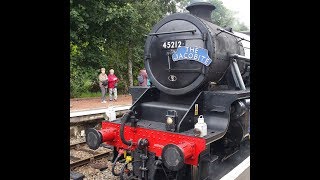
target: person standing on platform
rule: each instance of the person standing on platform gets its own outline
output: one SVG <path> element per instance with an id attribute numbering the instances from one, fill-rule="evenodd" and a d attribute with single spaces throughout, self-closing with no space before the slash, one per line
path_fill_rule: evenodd
<path id="1" fill-rule="evenodd" d="M 114 70 L 112 69 L 110 69 L 108 77 L 108 82 L 109 96 L 109 100 L 111 101 L 115 100 L 113 101 L 117 101 L 117 87 L 118 79 L 114 73 Z M 113 97 L 112 95 L 113 93 Z"/>
<path id="2" fill-rule="evenodd" d="M 101 103 L 106 103 L 106 89 L 108 86 L 108 77 L 106 73 L 105 72 L 105 68 L 101 68 L 101 74 L 100 72 L 98 79 L 99 77 L 99 86 L 101 90 L 102 95 L 101 99 Z"/>
<path id="3" fill-rule="evenodd" d="M 139 86 L 148 86 L 148 77 L 147 73 L 145 69 L 141 69 L 139 73 L 138 78 Z"/>

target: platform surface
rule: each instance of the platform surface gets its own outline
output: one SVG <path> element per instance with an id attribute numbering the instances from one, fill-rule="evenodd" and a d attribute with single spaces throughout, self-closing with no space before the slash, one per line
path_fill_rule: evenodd
<path id="1" fill-rule="evenodd" d="M 250 180 L 250 144 L 245 146 L 241 146 L 240 150 L 235 154 L 228 159 L 221 163 L 210 172 L 210 177 L 213 177 L 209 180 Z"/>

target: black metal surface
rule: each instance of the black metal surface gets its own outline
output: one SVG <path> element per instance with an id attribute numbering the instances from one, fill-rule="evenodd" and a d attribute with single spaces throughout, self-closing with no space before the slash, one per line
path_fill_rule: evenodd
<path id="1" fill-rule="evenodd" d="M 188 109 L 190 105 L 193 101 L 196 96 L 195 95 L 191 95 L 187 97 L 182 98 L 177 96 L 169 95 L 166 94 L 161 92 L 155 88 L 149 88 L 133 105 L 130 109 L 134 110 L 136 118 L 140 120 L 143 119 L 143 120 L 156 121 L 160 122 L 165 123 L 166 119 L 166 115 L 168 110 L 176 110 L 177 112 L 178 120 L 181 119 L 181 118 Z"/>
<path id="2" fill-rule="evenodd" d="M 203 108 L 202 103 L 203 99 L 202 92 L 201 92 L 194 98 L 192 104 L 190 105 L 188 110 L 183 117 L 179 123 L 177 127 L 177 132 L 182 132 L 187 131 L 193 128 L 195 123 L 196 116 L 203 114 Z M 195 114 L 195 106 L 198 105 L 198 115 Z"/>
<path id="3" fill-rule="evenodd" d="M 194 112 L 195 104 L 198 104 L 199 111 L 199 115 L 203 114 L 203 115 L 208 126 L 208 129 L 212 129 L 216 132 L 221 131 L 225 131 L 228 125 L 230 114 L 229 109 L 232 103 L 246 94 L 249 97 L 249 91 L 214 91 L 216 92 L 208 91 L 204 91 L 200 93 L 190 107 L 188 111 L 184 116 L 179 123 L 178 128 L 178 132 L 182 132 L 187 131 L 194 127 L 195 122 L 195 118 Z"/>
<path id="4" fill-rule="evenodd" d="M 247 125 L 241 123 L 247 123 L 248 119 L 247 112 L 236 120 L 229 118 L 235 116 L 231 113 L 239 112 L 240 114 L 244 114 L 241 111 L 242 107 L 240 104 L 237 111 L 237 102 L 240 100 L 246 104 L 250 103 L 245 103 L 248 98 L 250 98 L 250 89 L 245 90 L 231 90 L 209 91 L 204 91 L 200 93 L 195 97 L 193 97 L 194 101 L 190 105 L 176 104 L 172 104 L 168 107 L 164 104 L 159 103 L 159 100 L 163 100 L 161 94 L 155 92 L 155 96 L 146 92 L 144 99 L 143 95 L 135 104 L 136 108 L 145 103 L 149 106 L 151 112 L 155 112 L 159 109 L 172 108 L 183 110 L 186 112 L 185 115 L 180 122 L 180 133 L 185 135 L 194 136 L 193 128 L 197 118 L 194 114 L 194 110 L 195 104 L 198 104 L 199 114 L 203 114 L 208 127 L 208 134 L 204 137 L 208 145 L 214 144 L 217 142 L 223 142 L 226 137 L 235 142 L 240 142 L 247 130 Z M 152 120 L 148 119 L 140 119 L 137 124 L 140 127 L 159 130 L 166 131 L 166 126 L 165 121 L 161 122 L 154 121 L 157 119 L 162 119 L 161 114 L 154 113 Z M 211 154 L 206 156 L 206 162 L 199 162 L 202 164 L 198 170 L 200 173 L 200 179 L 204 179 L 210 168 L 212 168 L 217 163 L 215 154 Z M 212 148 L 220 152 L 220 157 L 226 158 L 230 156 L 233 157 L 239 149 L 231 147 L 224 152 L 224 148 Z M 164 172 L 153 164 L 150 169 L 154 172 Z M 163 117 L 168 114 L 166 111 L 162 111 Z M 235 106 L 235 111 L 231 112 L 232 106 Z M 192 118 L 192 122 L 188 121 L 188 117 Z M 172 167 L 171 170 L 166 173 L 173 171 Z M 170 157 L 174 157 L 171 153 Z M 191 178 L 191 175 L 187 176 Z"/>
<path id="5" fill-rule="evenodd" d="M 172 40 L 177 39 L 181 39 L 181 35 L 183 34 L 185 38 L 188 37 L 185 33 L 165 35 L 158 37 L 149 37 L 146 42 L 145 47 L 145 63 L 146 69 L 150 78 L 156 87 L 167 94 L 176 95 L 180 95 L 189 93 L 200 87 L 202 85 L 209 81 L 218 82 L 221 80 L 226 71 L 229 66 L 229 61 L 228 54 L 235 54 L 244 55 L 244 50 L 242 44 L 237 42 L 237 38 L 232 33 L 215 36 L 215 32 L 222 32 L 218 30 L 220 27 L 212 23 L 189 14 L 181 14 L 177 13 L 166 17 L 155 26 L 152 32 L 154 33 L 171 31 L 176 30 L 184 30 L 192 27 L 197 29 L 194 35 L 189 35 L 189 40 L 186 40 L 186 46 L 193 46 L 202 47 L 208 49 L 208 53 L 213 62 L 207 67 L 198 62 L 186 61 L 181 61 L 173 62 L 171 59 L 168 63 L 168 58 L 167 51 L 160 48 L 160 43 L 168 39 Z M 167 79 L 171 75 L 175 76 L 178 80 L 172 82 Z M 203 40 L 192 39 L 193 36 L 198 36 L 203 35 Z M 240 71 L 242 71 L 244 67 L 240 66 Z"/>
<path id="6" fill-rule="evenodd" d="M 207 135 L 203 137 L 206 141 L 208 147 L 201 155 L 198 168 L 183 164 L 184 156 L 180 148 L 174 145 L 166 145 L 162 152 L 162 156 L 159 160 L 151 153 L 146 151 L 147 139 L 141 139 L 137 142 L 140 149 L 135 149 L 133 167 L 135 175 L 141 178 L 146 176 L 150 179 L 179 179 L 206 180 L 211 179 L 217 176 L 216 167 L 220 166 L 218 160 L 235 157 L 238 153 L 240 143 L 248 131 L 250 102 L 250 59 L 244 57 L 244 48 L 239 40 L 246 40 L 212 23 L 210 15 L 215 6 L 206 3 L 199 2 L 191 4 L 188 8 L 191 14 L 178 13 L 167 16 L 155 25 L 147 38 L 145 46 L 145 66 L 148 76 L 155 87 L 146 88 L 140 87 L 129 88 L 133 98 L 133 106 L 129 109 L 134 112 L 131 119 L 136 121 L 131 121 L 133 126 L 164 131 L 172 131 L 190 136 L 195 136 L 194 127 L 199 115 L 203 115 L 207 128 Z M 175 50 L 176 46 L 167 48 L 162 46 L 164 42 L 175 42 L 177 41 L 185 42 L 185 46 L 207 48 L 209 57 L 214 61 L 208 67 L 196 61 L 187 61 L 183 60 L 174 62 L 170 57 Z M 167 121 L 168 116 L 173 119 L 172 124 Z M 114 123 L 120 123 L 118 118 Z"/>
<path id="7" fill-rule="evenodd" d="M 246 106 L 249 107 L 250 110 L 250 99 L 246 99 L 245 102 Z"/>
<path id="8" fill-rule="evenodd" d="M 234 91 L 231 90 L 227 91 L 218 91 L 214 92 L 208 91 L 204 91 L 203 94 L 204 103 L 203 108 L 204 119 L 207 125 L 208 129 L 212 129 L 215 133 L 220 132 L 220 133 L 214 136 L 206 138 L 207 143 L 211 143 L 217 140 L 223 136 L 227 131 L 230 123 L 230 110 L 232 103 L 236 101 L 241 99 L 245 99 L 250 97 L 250 92 L 249 90 L 241 91 Z M 227 111 L 222 112 L 214 111 L 217 106 L 223 107 Z"/>
<path id="9" fill-rule="evenodd" d="M 169 144 L 165 146 L 162 151 L 162 155 L 161 155 L 163 163 L 169 170 L 173 171 L 177 171 L 181 169 L 183 167 L 184 163 L 184 155 L 181 149 L 177 146 L 173 144 Z"/>
<path id="10" fill-rule="evenodd" d="M 174 72 L 181 73 L 181 72 L 188 73 L 202 73 L 202 69 L 200 68 L 196 68 L 198 69 L 166 69 L 170 72 Z"/>
<path id="11" fill-rule="evenodd" d="M 185 8 L 192 14 L 208 21 L 212 21 L 211 18 L 211 14 L 212 12 L 216 7 L 212 4 L 208 2 L 196 2 L 191 4 Z"/>
<path id="12" fill-rule="evenodd" d="M 219 130 L 207 129 L 207 135 L 202 138 L 206 139 L 207 144 L 210 143 L 214 142 L 213 141 L 218 139 L 222 137 L 224 133 L 224 131 L 223 130 Z M 187 135 L 190 136 L 196 136 L 196 135 L 193 129 L 190 129 L 190 130 L 182 132 L 181 134 Z"/>
<path id="13" fill-rule="evenodd" d="M 250 63 L 250 59 L 244 56 L 243 56 L 236 54 L 232 54 L 231 53 L 230 58 L 238 59 L 239 60 L 243 60 Z"/>
<path id="14" fill-rule="evenodd" d="M 180 33 L 191 32 L 193 35 L 196 31 L 196 29 L 190 29 L 192 30 L 188 30 L 174 31 L 167 32 L 155 33 L 149 33 L 150 36 L 155 36 L 153 35 L 157 36 L 157 35 L 172 34 Z"/>
<path id="15" fill-rule="evenodd" d="M 141 149 L 145 149 L 149 144 L 148 140 L 146 139 L 139 139 L 138 142 L 138 148 Z"/>
<path id="16" fill-rule="evenodd" d="M 134 113 L 131 109 L 129 112 L 124 115 L 121 119 L 120 133 L 120 137 L 122 142 L 123 143 L 129 146 L 131 146 L 133 142 L 131 140 L 127 141 L 124 136 L 125 126 L 125 125 L 129 120 L 133 114 Z"/>
<path id="17" fill-rule="evenodd" d="M 164 122 L 160 122 L 145 120 L 139 120 L 138 125 L 140 127 L 142 127 L 150 129 L 154 129 L 159 130 L 166 131 L 165 124 Z"/>
<path id="18" fill-rule="evenodd" d="M 156 93 L 154 97 L 146 91 L 146 95 L 139 99 L 134 105 L 136 115 L 139 120 L 138 125 L 140 125 L 143 121 L 142 120 L 153 122 L 158 122 L 161 124 L 160 129 L 165 129 L 166 117 L 168 110 L 175 110 L 177 113 L 177 132 L 182 132 L 187 131 L 193 129 L 196 120 L 198 115 L 195 115 L 195 106 L 197 103 L 199 111 L 199 115 L 204 114 L 205 121 L 208 125 L 208 129 L 211 129 L 216 132 L 225 131 L 227 127 L 229 122 L 230 112 L 229 110 L 232 103 L 238 99 L 250 98 L 249 97 L 250 90 L 244 91 L 234 91 L 231 90 L 227 91 L 204 91 L 197 96 L 193 98 L 193 102 L 189 104 L 173 104 L 159 101 L 160 96 Z"/>
<path id="19" fill-rule="evenodd" d="M 160 91 L 157 89 L 153 87 L 149 88 L 135 101 L 130 109 L 131 110 L 133 110 L 135 115 L 137 119 L 141 119 L 142 114 L 141 111 L 141 103 L 147 102 L 158 101 L 159 99 Z"/>
<path id="20" fill-rule="evenodd" d="M 141 119 L 142 119 L 161 122 L 165 123 L 166 122 L 167 112 L 169 110 L 175 110 L 176 112 L 176 120 L 179 121 L 184 115 L 188 110 L 189 106 L 188 105 L 178 104 L 171 104 L 163 102 L 159 102 L 153 101 L 155 102 L 151 102 L 141 103 Z"/>
<path id="21" fill-rule="evenodd" d="M 202 73 L 186 72 L 168 72 L 167 51 L 160 49 L 160 43 L 167 40 L 181 39 L 181 37 L 188 37 L 188 40 L 186 40 L 186 46 L 193 46 L 204 47 L 208 49 L 210 54 L 213 49 L 213 42 L 209 36 L 210 41 L 205 42 L 198 37 L 208 32 L 206 27 L 198 18 L 193 16 L 189 14 L 182 14 L 179 13 L 168 16 L 155 25 L 152 31 L 154 33 L 171 31 L 178 30 L 193 29 L 197 29 L 193 36 L 192 34 L 187 35 L 184 33 L 164 35 L 160 37 L 148 37 L 145 47 L 145 66 L 149 77 L 155 86 L 165 93 L 178 95 L 179 94 L 185 94 L 192 91 L 198 87 L 202 84 L 205 78 Z M 172 59 L 170 63 L 171 69 L 206 69 L 203 64 L 196 62 L 187 62 L 181 61 L 173 62 Z M 177 77 L 177 79 L 174 83 L 168 80 L 168 76 L 173 75 Z M 150 53 L 150 59 L 148 57 Z M 208 70 L 204 70 L 205 73 Z"/>
<path id="22" fill-rule="evenodd" d="M 140 109 L 136 113 L 140 120 L 138 123 L 139 126 L 144 121 L 140 121 L 142 120 L 155 122 L 159 122 L 161 124 L 160 129 L 165 129 L 166 116 L 168 110 L 176 110 L 177 112 L 178 121 L 177 132 L 182 132 L 187 131 L 193 129 L 197 116 L 193 113 L 195 113 L 195 106 L 197 103 L 199 111 L 199 115 L 204 114 L 205 121 L 208 125 L 208 129 L 211 129 L 216 132 L 223 131 L 227 128 L 229 120 L 230 114 L 230 107 L 233 102 L 239 99 L 248 99 L 250 96 L 250 90 L 242 91 L 229 90 L 227 91 L 204 91 L 194 98 L 193 102 L 189 105 L 185 104 L 171 104 L 163 102 L 159 102 L 158 99 L 154 99 L 147 102 L 143 102 L 148 98 L 143 97 L 135 103 L 135 109 Z M 161 97 L 156 95 L 158 98 Z M 148 96 L 152 95 L 145 95 Z"/>
<path id="23" fill-rule="evenodd" d="M 143 160 L 141 155 L 145 155 L 145 152 L 142 150 L 137 149 L 137 150 L 133 152 L 133 160 L 134 158 L 133 167 L 133 171 L 134 175 L 142 179 L 142 173 L 141 168 L 143 164 L 142 161 Z M 148 152 L 147 155 L 148 159 L 146 160 L 145 167 L 149 170 L 144 173 L 148 174 L 146 176 L 148 180 L 150 179 L 150 180 L 152 179 L 152 175 L 154 175 L 156 170 L 154 167 L 155 159 L 156 158 L 154 154 L 155 153 Z"/>
<path id="24" fill-rule="evenodd" d="M 187 95 L 181 96 L 171 95 L 161 92 L 160 92 L 158 101 L 165 102 L 172 104 L 182 104 L 190 106 L 201 91 L 200 90 L 196 90 L 196 91 Z"/>
<path id="25" fill-rule="evenodd" d="M 146 163 L 148 160 L 147 152 L 144 153 L 146 154 L 140 154 L 140 156 L 142 164 L 139 168 L 141 172 L 141 178 L 143 179 L 147 179 L 148 177 L 147 173 L 148 169 L 146 165 Z"/>
<path id="26" fill-rule="evenodd" d="M 244 38 L 238 36 L 228 31 L 221 28 L 217 28 L 218 31 L 221 31 L 215 35 L 218 35 L 222 32 L 226 33 L 235 37 L 239 38 L 240 40 L 244 40 L 250 42 L 250 41 Z"/>
<path id="27" fill-rule="evenodd" d="M 89 148 L 95 150 L 99 148 L 101 143 L 102 143 L 102 136 L 96 129 L 92 128 L 88 128 L 86 131 L 86 142 Z"/>
<path id="28" fill-rule="evenodd" d="M 218 180 L 220 179 L 246 159 L 246 158 L 250 156 L 250 141 L 244 141 L 240 146 L 240 147 L 239 151 L 232 156 L 230 157 L 226 160 L 222 162 L 219 162 L 215 164 L 210 165 L 209 169 L 210 169 L 209 173 L 209 177 L 211 177 L 207 180 Z"/>
<path id="29" fill-rule="evenodd" d="M 193 178 L 192 180 L 208 180 L 210 177 L 210 168 L 218 163 L 218 156 L 210 154 L 210 146 L 208 146 L 206 150 L 201 153 L 199 157 L 199 166 L 194 173 L 198 174 L 198 176 Z"/>
<path id="30" fill-rule="evenodd" d="M 167 111 L 166 120 L 166 130 L 168 131 L 172 131 L 172 132 L 176 131 L 176 126 L 178 119 L 177 121 L 178 116 L 177 115 L 177 111 L 173 110 L 169 110 Z"/>
<path id="31" fill-rule="evenodd" d="M 236 87 L 237 87 L 241 90 L 245 90 L 246 88 L 240 72 L 237 62 L 235 59 L 232 59 L 231 62 L 231 70 L 234 81 L 236 85 Z"/>
<path id="32" fill-rule="evenodd" d="M 135 101 L 148 89 L 148 87 L 138 86 L 133 86 L 129 88 L 129 93 L 131 94 L 132 98 L 132 103 L 133 105 Z"/>
<path id="33" fill-rule="evenodd" d="M 248 109 L 245 103 L 245 100 L 241 101 L 240 99 L 240 101 L 236 101 L 234 104 L 233 112 L 230 113 L 232 113 L 231 116 L 232 119 L 236 119 L 243 115 Z"/>

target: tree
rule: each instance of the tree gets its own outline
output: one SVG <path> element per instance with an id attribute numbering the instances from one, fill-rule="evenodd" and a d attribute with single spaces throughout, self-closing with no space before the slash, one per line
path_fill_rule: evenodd
<path id="1" fill-rule="evenodd" d="M 243 31 L 247 31 L 250 29 L 242 22 L 237 21 L 234 27 L 235 32 L 236 31 L 240 31 L 238 32 Z"/>
<path id="2" fill-rule="evenodd" d="M 210 0 L 210 1 L 216 8 L 212 13 L 211 17 L 214 23 L 222 27 L 231 27 L 234 29 L 232 30 L 239 31 L 248 30 L 248 26 L 247 28 L 244 23 L 240 23 L 238 19 L 236 17 L 235 19 L 236 12 L 233 11 L 226 8 L 221 0 Z M 190 0 L 183 0 L 177 5 L 181 12 L 189 12 L 184 8 L 186 7 L 190 4 Z"/>
<path id="3" fill-rule="evenodd" d="M 157 22 L 168 13 L 172 13 L 176 11 L 175 3 L 180 0 L 143 0 L 139 1 L 133 0 L 97 0 L 93 1 L 87 0 L 70 0 L 70 46 L 71 50 L 70 55 L 70 69 L 71 97 L 79 96 L 81 93 L 89 91 L 98 91 L 97 76 L 101 67 L 104 67 L 108 69 L 113 68 L 121 81 L 118 84 L 119 92 L 128 92 L 128 87 L 134 84 L 134 77 L 137 76 L 139 69 L 143 67 L 143 53 L 145 37 L 144 35 L 148 33 L 156 22 Z"/>
<path id="4" fill-rule="evenodd" d="M 119 93 L 127 93 L 129 86 L 137 84 L 136 78 L 140 69 L 144 67 L 144 61 L 143 57 L 144 45 L 146 39 L 145 35 L 149 33 L 154 25 L 162 19 L 166 15 L 177 12 L 177 9 L 185 8 L 189 1 L 187 0 L 129 0 L 97 0 L 93 1 L 89 0 L 70 0 L 70 61 L 70 93 L 71 97 L 79 97 L 81 93 L 99 91 L 97 79 L 101 66 L 107 69 L 113 68 L 120 81 L 118 84 L 118 89 Z M 238 21 L 233 17 L 233 12 L 225 8 L 220 0 L 211 0 L 217 8 L 212 15 L 216 23 L 222 27 L 231 25 L 235 25 L 240 29 L 246 29 L 242 23 L 234 24 Z"/>

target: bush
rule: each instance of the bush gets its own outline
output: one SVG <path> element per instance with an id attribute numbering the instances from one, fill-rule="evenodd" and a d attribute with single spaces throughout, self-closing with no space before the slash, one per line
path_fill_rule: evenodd
<path id="1" fill-rule="evenodd" d="M 98 79 L 99 71 L 95 70 L 87 70 L 85 71 L 78 69 L 73 71 L 71 74 L 70 81 L 70 94 L 71 98 L 88 97 L 96 97 L 100 92 L 99 81 Z M 126 94 L 125 85 L 126 81 L 121 80 L 118 82 L 117 91 L 118 89 L 118 94 Z M 82 72 L 86 72 L 87 73 L 82 73 Z"/>
<path id="2" fill-rule="evenodd" d="M 79 97 L 84 93 L 99 92 L 100 89 L 97 81 L 98 78 L 97 71 L 92 69 L 86 68 L 87 69 L 76 67 L 71 66 L 70 83 L 70 94 L 71 98 L 74 98 Z"/>

